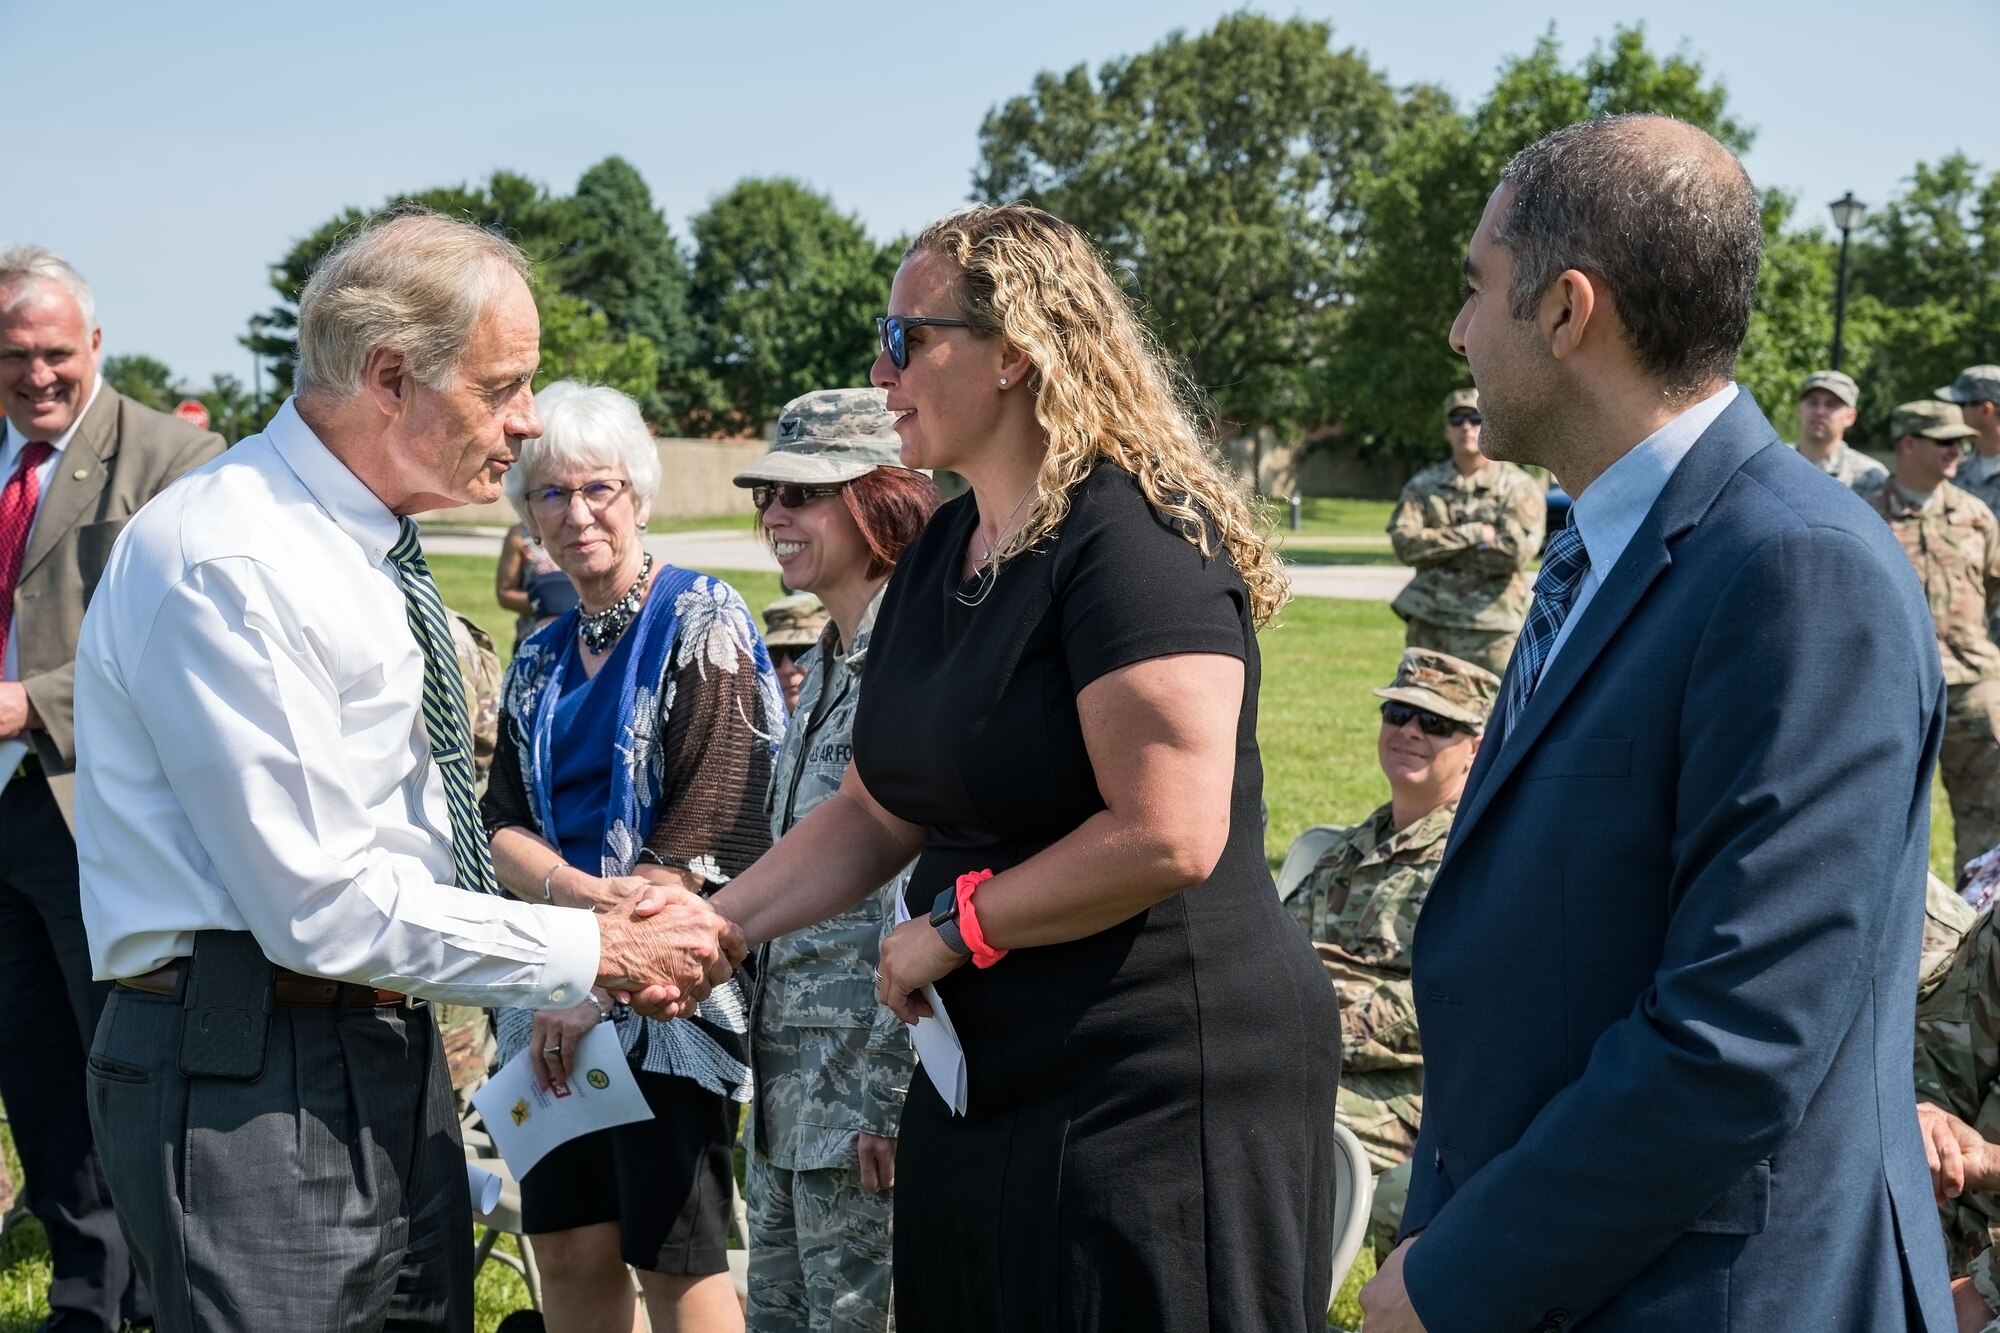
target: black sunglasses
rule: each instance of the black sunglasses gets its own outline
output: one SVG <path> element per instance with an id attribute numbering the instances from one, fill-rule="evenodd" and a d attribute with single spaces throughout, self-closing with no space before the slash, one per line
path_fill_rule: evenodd
<path id="1" fill-rule="evenodd" d="M 1474 728 L 1432 712 L 1395 701 L 1385 701 L 1381 706 L 1381 715 L 1385 724 L 1393 728 L 1401 728 L 1414 718 L 1424 734 L 1436 738 L 1447 738 L 1459 733 L 1472 734 Z"/>
<path id="2" fill-rule="evenodd" d="M 1454 413 L 1447 418 L 1448 424 L 1453 426 L 1476 425 L 1483 425 L 1483 417 L 1478 413 Z"/>
<path id="3" fill-rule="evenodd" d="M 894 366 L 899 370 L 908 367 L 908 352 L 906 333 L 907 329 L 923 326 L 971 328 L 970 322 L 964 319 L 941 317 L 891 315 L 876 319 L 881 347 L 888 352 Z"/>
<path id="4" fill-rule="evenodd" d="M 758 484 L 750 489 L 754 506 L 760 513 L 767 509 L 774 499 L 791 509 L 799 509 L 816 500 L 837 494 L 844 488 L 845 483 L 826 485 L 783 484 Z"/>

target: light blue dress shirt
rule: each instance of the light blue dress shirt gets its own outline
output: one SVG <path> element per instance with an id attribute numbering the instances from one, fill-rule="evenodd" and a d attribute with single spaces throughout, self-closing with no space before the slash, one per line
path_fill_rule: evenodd
<path id="1" fill-rule="evenodd" d="M 1686 454 L 1741 391 L 1734 382 L 1682 412 L 1642 441 L 1602 473 L 1574 500 L 1569 522 L 1577 528 L 1590 562 L 1572 606 L 1542 666 L 1543 680 L 1595 594 L 1616 565 Z"/>

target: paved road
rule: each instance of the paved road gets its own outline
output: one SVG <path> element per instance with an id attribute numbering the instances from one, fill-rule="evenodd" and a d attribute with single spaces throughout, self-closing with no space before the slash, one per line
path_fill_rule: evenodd
<path id="1" fill-rule="evenodd" d="M 650 535 L 646 545 L 658 558 L 688 568 L 703 570 L 757 570 L 776 573 L 777 564 L 766 546 L 751 532 L 720 530 Z M 1327 566 L 1292 565 L 1290 569 L 1294 591 L 1300 595 L 1386 602 L 1392 600 L 1413 574 L 1405 567 L 1377 565 Z M 467 532 L 435 531 L 424 538 L 425 549 L 436 554 L 497 555 L 502 535 L 498 529 Z"/>

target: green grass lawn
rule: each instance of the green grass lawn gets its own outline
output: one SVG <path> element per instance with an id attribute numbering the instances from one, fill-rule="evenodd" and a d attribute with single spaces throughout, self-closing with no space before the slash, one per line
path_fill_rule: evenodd
<path id="1" fill-rule="evenodd" d="M 1386 539 L 1386 528 L 1396 502 L 1338 497 L 1305 497 L 1302 503 L 1300 534 L 1310 536 L 1373 537 Z M 1291 532 L 1288 500 L 1266 500 L 1275 530 L 1281 535 Z"/>

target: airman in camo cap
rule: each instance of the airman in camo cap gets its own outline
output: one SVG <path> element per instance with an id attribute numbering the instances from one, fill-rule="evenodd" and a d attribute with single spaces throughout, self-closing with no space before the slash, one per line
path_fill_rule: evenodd
<path id="1" fill-rule="evenodd" d="M 1476 414 L 1479 410 L 1479 396 L 1477 388 L 1460 388 L 1452 391 L 1446 395 L 1443 405 L 1443 412 L 1447 422 L 1454 411 L 1469 411 Z"/>
<path id="2" fill-rule="evenodd" d="M 1965 369 L 1951 385 L 1936 391 L 1936 397 L 1958 404 L 1964 423 L 1977 437 L 1974 449 L 1963 460 L 1953 482 L 2000 513 L 2000 365 L 1979 365 Z"/>
<path id="3" fill-rule="evenodd" d="M 1499 677 L 1475 664 L 1435 650 L 1414 648 L 1404 652 L 1392 684 L 1372 691 L 1379 698 L 1401 702 L 1477 729 L 1483 729 L 1499 690 Z"/>
<path id="4" fill-rule="evenodd" d="M 1859 396 L 1858 384 L 1849 376 L 1837 370 L 1820 370 L 1809 375 L 1800 387 L 1796 409 L 1799 423 L 1798 452 L 1823 472 L 1865 497 L 1884 484 L 1888 473 L 1882 464 L 1849 445 L 1843 436 L 1855 423 Z"/>
<path id="5" fill-rule="evenodd" d="M 1929 400 L 1920 400 L 1899 405 L 1892 413 L 1889 433 L 1892 440 L 1899 441 L 1906 437 L 1919 437 L 1938 442 L 1945 442 L 1972 438 L 1976 433 L 1964 423 L 1961 409 L 1954 403 Z"/>
<path id="6" fill-rule="evenodd" d="M 867 388 L 812 391 L 792 400 L 781 410 L 772 451 L 733 478 L 735 484 L 744 487 L 775 483 L 830 485 L 853 480 L 880 467 L 902 467 L 899 438 L 894 430 L 894 415 L 887 409 L 885 390 Z"/>

